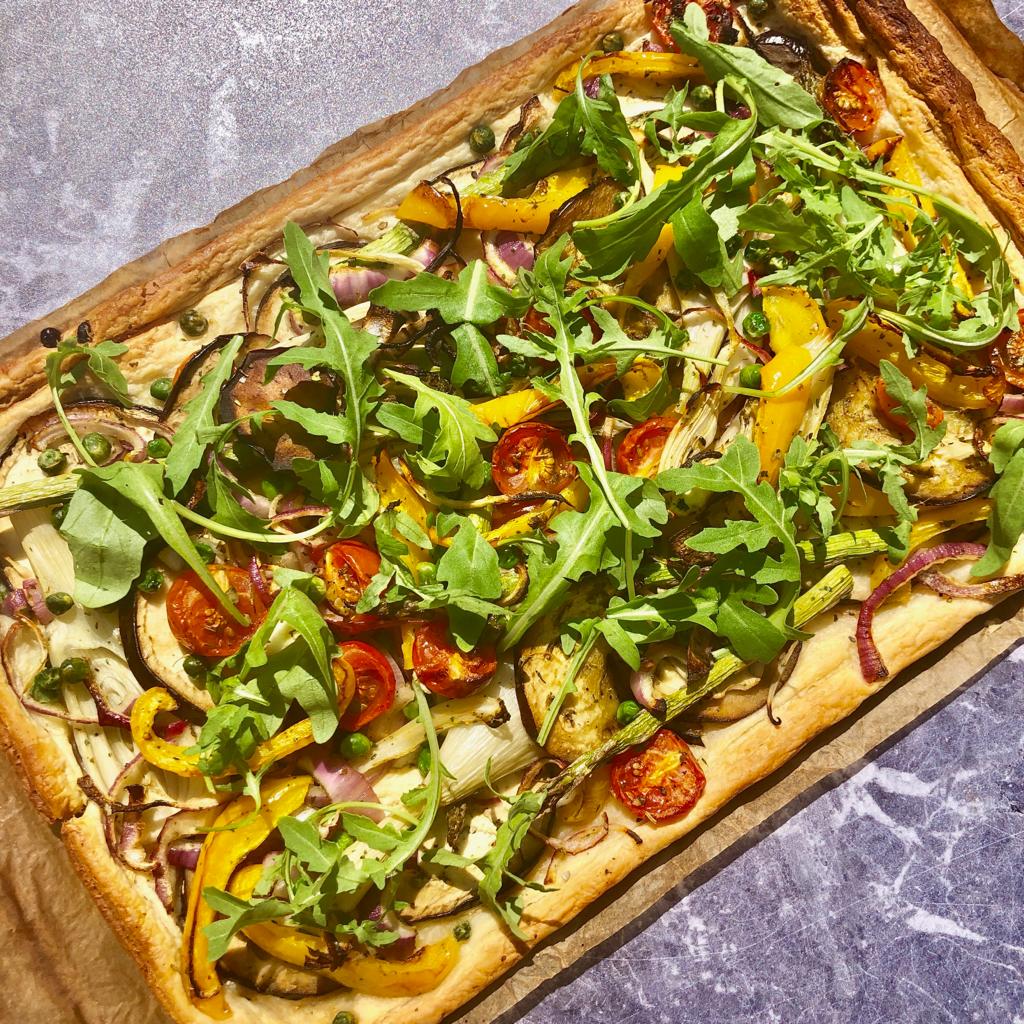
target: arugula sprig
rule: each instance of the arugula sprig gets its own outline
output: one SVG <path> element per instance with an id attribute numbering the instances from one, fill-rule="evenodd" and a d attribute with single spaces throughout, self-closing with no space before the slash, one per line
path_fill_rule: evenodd
<path id="1" fill-rule="evenodd" d="M 571 439 L 581 444 L 589 456 L 591 470 L 606 503 L 625 532 L 624 561 L 627 590 L 634 594 L 632 537 L 655 538 L 660 532 L 655 524 L 667 521 L 667 514 L 652 491 L 634 477 L 614 472 L 606 468 L 603 453 L 590 427 L 590 410 L 595 397 L 587 394 L 575 370 L 575 358 L 592 346 L 592 330 L 579 312 L 586 296 L 582 288 L 567 296 L 566 289 L 571 259 L 561 259 L 569 238 L 564 235 L 538 259 L 533 271 L 521 271 L 521 283 L 531 298 L 533 307 L 544 316 L 553 333 L 551 337 L 537 333 L 532 340 L 539 346 L 546 348 L 558 365 L 560 398 L 571 414 L 575 430 Z"/>
<path id="2" fill-rule="evenodd" d="M 69 388 L 80 383 L 87 372 L 106 387 L 115 401 L 126 407 L 131 404 L 126 381 L 115 359 L 128 350 L 126 345 L 108 339 L 89 345 L 63 339 L 45 359 L 45 373 L 55 411 L 71 442 L 84 463 L 89 466 L 96 465 L 69 420 L 63 406 L 61 394 Z"/>
<path id="3" fill-rule="evenodd" d="M 326 805 L 308 817 L 285 817 L 277 825 L 285 848 L 265 868 L 251 897 L 243 899 L 213 887 L 204 888 L 203 897 L 222 917 L 205 928 L 211 961 L 223 956 L 232 937 L 251 923 L 273 920 L 353 940 L 366 947 L 390 946 L 400 934 L 378 920 L 362 918 L 345 908 L 357 896 L 371 886 L 384 894 L 380 902 L 387 908 L 394 903 L 393 878 L 420 848 L 433 827 L 440 807 L 442 774 L 437 735 L 421 685 L 413 679 L 413 691 L 430 754 L 430 768 L 421 793 L 419 818 L 410 818 L 403 808 L 380 808 L 399 823 L 376 824 L 359 811 L 372 805 L 350 802 Z M 269 894 L 280 882 L 286 898 L 271 898 Z"/>
<path id="4" fill-rule="evenodd" d="M 990 344 L 1004 328 L 1016 326 L 1016 305 L 1012 276 L 997 237 L 965 208 L 921 185 L 894 178 L 870 166 L 859 150 L 835 142 L 819 147 L 804 136 L 774 128 L 757 137 L 755 147 L 784 181 L 738 218 L 742 229 L 761 232 L 779 253 L 796 252 L 796 260 L 760 280 L 763 285 L 802 283 L 826 297 L 869 297 L 876 314 L 913 338 L 953 349 L 974 349 Z M 913 225 L 919 243 L 909 251 L 898 244 L 889 207 L 901 192 L 929 198 L 940 217 L 934 222 L 918 210 Z M 956 283 L 958 257 L 968 261 L 984 277 L 988 287 L 974 296 L 965 295 Z M 794 211 L 783 192 L 797 196 L 802 205 Z M 968 316 L 954 315 L 964 306 Z"/>

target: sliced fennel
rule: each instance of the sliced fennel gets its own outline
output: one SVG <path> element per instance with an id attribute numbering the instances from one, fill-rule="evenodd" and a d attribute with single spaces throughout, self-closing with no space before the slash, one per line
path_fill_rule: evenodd
<path id="1" fill-rule="evenodd" d="M 515 692 L 514 673 L 511 663 L 501 662 L 492 682 L 481 692 L 501 699 L 510 713 L 509 721 L 495 729 L 481 723 L 454 727 L 447 735 L 440 751 L 441 760 L 447 773 L 442 782 L 442 803 L 446 805 L 459 802 L 486 785 L 488 779 L 496 783 L 505 777 L 524 768 L 542 754 L 542 750 L 528 734 L 522 720 Z"/>

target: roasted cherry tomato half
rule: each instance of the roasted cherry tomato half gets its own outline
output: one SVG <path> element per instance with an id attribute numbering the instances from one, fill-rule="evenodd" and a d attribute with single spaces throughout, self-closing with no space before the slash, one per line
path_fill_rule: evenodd
<path id="1" fill-rule="evenodd" d="M 616 797 L 635 814 L 654 822 L 671 820 L 689 813 L 705 789 L 705 776 L 686 743 L 669 729 L 660 729 L 644 748 L 628 750 L 616 757 L 611 764 L 611 787 Z"/>
<path id="2" fill-rule="evenodd" d="M 414 669 L 420 681 L 433 693 L 449 698 L 463 697 L 473 692 L 493 675 L 497 667 L 496 653 L 493 646 L 481 645 L 468 652 L 462 652 L 449 637 L 447 623 L 441 619 L 421 625 L 415 632 L 412 654 Z"/>
<path id="3" fill-rule="evenodd" d="M 537 422 L 529 422 L 511 426 L 503 432 L 492 454 L 492 477 L 497 489 L 507 496 L 539 491 L 556 494 L 572 483 L 577 474 L 569 447 L 562 433 L 553 426 Z"/>
<path id="4" fill-rule="evenodd" d="M 682 21 L 687 6 L 700 0 L 654 0 L 651 9 L 651 15 L 653 34 L 659 42 L 673 50 L 679 50 L 670 31 L 670 26 L 673 21 Z M 731 44 L 736 42 L 738 38 L 730 5 L 716 0 L 705 0 L 699 4 L 706 15 L 710 41 Z"/>
<path id="5" fill-rule="evenodd" d="M 188 570 L 175 580 L 168 593 L 166 605 L 169 626 L 176 639 L 190 652 L 209 658 L 223 658 L 235 654 L 254 632 L 267 613 L 247 571 L 235 566 L 209 565 L 209 570 L 219 585 L 233 600 L 235 605 L 249 620 L 249 626 L 243 626 L 230 617 L 194 571 Z"/>
<path id="6" fill-rule="evenodd" d="M 1024 310 L 1019 310 L 1017 315 L 1020 328 L 1016 333 L 1006 329 L 995 343 L 992 352 L 992 360 L 1002 372 L 1007 382 L 1017 388 L 1024 388 Z"/>
<path id="7" fill-rule="evenodd" d="M 349 698 L 339 724 L 343 731 L 354 732 L 388 710 L 394 702 L 397 684 L 394 670 L 389 660 L 378 650 L 363 641 L 349 641 L 339 645 L 339 653 L 334 662 L 334 673 L 339 689 L 339 707 L 341 707 L 345 668 L 337 663 L 342 660 L 351 671 L 349 675 L 354 677 L 354 693 L 349 692 Z"/>
<path id="8" fill-rule="evenodd" d="M 877 125 L 885 106 L 885 94 L 880 80 L 876 74 L 857 61 L 849 58 L 843 58 L 826 76 L 823 88 L 822 101 L 826 111 L 845 132 L 869 131 Z"/>
<path id="9" fill-rule="evenodd" d="M 356 631 L 379 628 L 382 623 L 378 616 L 357 612 L 356 607 L 364 591 L 380 567 L 380 555 L 365 544 L 350 539 L 333 544 L 324 552 L 319 571 L 326 585 L 326 596 L 329 603 L 343 619 L 345 628 Z"/>
<path id="10" fill-rule="evenodd" d="M 616 459 L 619 472 L 635 476 L 653 477 L 657 472 L 666 442 L 676 423 L 674 418 L 667 416 L 655 416 L 630 429 L 619 445 Z"/>
<path id="11" fill-rule="evenodd" d="M 882 377 L 877 377 L 875 384 L 875 395 L 881 419 L 892 429 L 904 437 L 910 439 L 913 435 L 913 431 L 909 423 L 903 415 L 895 411 L 896 407 L 900 404 L 889 395 Z M 929 399 L 926 399 L 927 424 L 931 429 L 936 427 L 944 420 L 944 414 L 942 409 Z"/>

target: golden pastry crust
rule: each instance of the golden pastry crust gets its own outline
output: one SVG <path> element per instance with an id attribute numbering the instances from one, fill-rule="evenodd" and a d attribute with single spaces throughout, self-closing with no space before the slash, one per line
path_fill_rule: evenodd
<path id="1" fill-rule="evenodd" d="M 133 380 L 151 379 L 181 356 L 167 318 L 233 279 L 243 258 L 277 235 L 286 219 L 315 222 L 373 197 L 392 197 L 448 158 L 475 122 L 513 107 L 544 87 L 558 70 L 612 28 L 639 32 L 646 22 L 641 0 L 586 0 L 538 33 L 469 70 L 441 94 L 333 146 L 310 167 L 223 214 L 210 226 L 167 243 L 51 316 L 10 336 L 0 371 L 0 437 L 48 401 L 39 389 L 44 354 L 37 345 L 39 326 L 90 320 L 97 335 L 126 338 L 137 347 L 128 357 Z M 758 713 L 711 733 L 701 754 L 708 786 L 694 810 L 684 820 L 657 827 L 629 820 L 619 806 L 607 802 L 612 828 L 605 842 L 573 858 L 560 856 L 547 866 L 559 886 L 555 892 L 527 894 L 525 924 L 534 943 L 557 929 L 658 851 L 696 828 L 747 786 L 767 776 L 823 730 L 845 718 L 879 688 L 862 682 L 852 638 L 856 612 L 848 607 L 820 620 L 800 664 L 775 703 L 780 727 Z M 788 0 L 780 6 L 825 46 L 867 50 L 880 62 L 892 106 L 914 142 L 924 172 L 991 221 L 996 218 L 1017 245 L 1024 243 L 1024 168 L 1011 143 L 986 119 L 971 84 L 900 0 Z M 184 1024 L 209 1020 L 187 1000 L 178 970 L 180 935 L 141 880 L 109 856 L 96 806 L 84 804 L 69 753 L 25 712 L 8 687 L 0 687 L 0 741 L 21 770 L 40 809 L 52 820 L 63 820 L 62 835 L 79 873 L 168 1012 Z M 453 972 L 432 993 L 409 999 L 379 999 L 345 992 L 293 1002 L 227 985 L 235 1021 L 267 1023 L 281 1019 L 322 1024 L 340 1010 L 353 1010 L 361 1024 L 403 1024 L 434 1021 L 461 1007 L 524 955 L 490 914 L 478 908 L 459 915 L 472 924 L 472 937 Z M 908 602 L 882 610 L 874 628 L 880 651 L 894 673 L 918 660 L 992 605 L 989 601 L 948 600 L 917 590 Z M 606 798 L 606 777 L 600 772 L 582 794 L 589 816 Z M 565 829 L 576 827 L 571 805 L 559 812 Z M 982 95 L 998 86 L 994 78 L 978 77 Z M 226 310 L 223 329 L 237 326 L 237 310 Z M 1024 567 L 1020 554 L 1008 571 Z"/>

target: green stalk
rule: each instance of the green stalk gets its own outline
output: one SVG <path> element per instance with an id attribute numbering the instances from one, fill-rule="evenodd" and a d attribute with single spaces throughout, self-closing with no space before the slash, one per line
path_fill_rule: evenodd
<path id="1" fill-rule="evenodd" d="M 829 564 L 888 550 L 887 542 L 874 530 L 864 529 L 834 534 L 825 541 L 800 541 L 797 545 L 805 560 L 819 564 Z"/>
<path id="2" fill-rule="evenodd" d="M 558 802 L 603 763 L 633 746 L 646 742 L 665 724 L 702 699 L 719 689 L 726 680 L 744 667 L 744 663 L 734 652 L 726 651 L 715 660 L 705 680 L 692 689 L 686 688 L 665 697 L 665 712 L 658 718 L 645 709 L 632 721 L 595 749 L 579 757 L 560 773 L 544 791 L 544 806 L 549 808 Z M 853 587 L 853 577 L 845 566 L 837 566 L 799 598 L 794 603 L 793 625 L 798 629 L 851 594 Z"/>
<path id="3" fill-rule="evenodd" d="M 61 475 L 42 479 L 0 489 L 0 516 L 8 516 L 16 512 L 58 504 L 70 498 L 78 488 L 79 478 L 77 474 L 63 474 Z"/>

